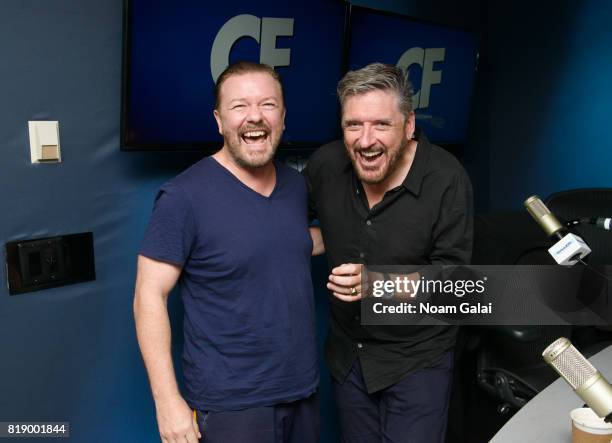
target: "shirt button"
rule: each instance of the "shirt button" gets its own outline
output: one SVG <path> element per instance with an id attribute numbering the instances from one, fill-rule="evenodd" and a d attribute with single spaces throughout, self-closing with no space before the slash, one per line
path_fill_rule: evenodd
<path id="1" fill-rule="evenodd" d="M 359 321 L 360 320 L 360 316 L 359 315 L 355 315 L 354 318 L 355 321 Z"/>
<path id="2" fill-rule="evenodd" d="M 362 251 L 359 255 L 360 258 L 364 258 L 365 256 L 365 255 Z"/>
<path id="3" fill-rule="evenodd" d="M 372 223 L 371 220 L 367 220 L 366 223 L 366 225 L 371 226 Z"/>
<path id="4" fill-rule="evenodd" d="M 362 349 L 363 348 L 363 344 L 361 343 L 357 343 L 357 347 L 358 349 Z"/>

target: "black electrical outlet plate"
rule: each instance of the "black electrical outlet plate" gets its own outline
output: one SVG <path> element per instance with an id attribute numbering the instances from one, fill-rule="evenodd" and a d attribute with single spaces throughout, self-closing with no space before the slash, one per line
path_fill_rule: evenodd
<path id="1" fill-rule="evenodd" d="M 93 244 L 93 236 L 91 232 L 30 240 L 15 241 L 6 243 L 6 258 L 9 293 L 13 295 L 87 281 L 95 280 L 95 266 Z"/>

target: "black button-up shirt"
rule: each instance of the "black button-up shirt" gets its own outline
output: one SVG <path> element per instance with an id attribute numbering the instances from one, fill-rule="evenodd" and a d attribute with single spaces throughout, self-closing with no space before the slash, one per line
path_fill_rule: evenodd
<path id="1" fill-rule="evenodd" d="M 343 143 L 339 140 L 323 146 L 310 157 L 305 173 L 309 189 L 310 216 L 320 222 L 330 269 L 344 263 L 358 263 L 373 265 L 468 264 L 470 259 L 472 243 L 472 192 L 470 180 L 460 163 L 450 153 L 430 143 L 424 134 L 420 132 L 414 159 L 409 172 L 401 185 L 387 192 L 381 201 L 370 209 L 361 183 L 355 173 Z M 402 326 L 360 325 L 360 303 L 348 303 L 332 297 L 331 304 L 331 324 L 326 346 L 326 355 L 332 376 L 341 383 L 357 357 L 360 361 L 368 392 L 381 390 L 397 382 L 409 373 L 434 364 L 455 345 L 457 327 L 451 326 Z"/>

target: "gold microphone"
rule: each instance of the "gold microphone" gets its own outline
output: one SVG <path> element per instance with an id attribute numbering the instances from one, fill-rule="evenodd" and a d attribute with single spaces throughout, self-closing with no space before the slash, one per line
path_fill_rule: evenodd
<path id="1" fill-rule="evenodd" d="M 547 347 L 542 354 L 545 361 L 554 368 L 557 373 L 570 385 L 575 392 L 596 414 L 607 422 L 612 424 L 612 387 L 599 371 L 577 350 L 567 338 L 561 337 Z"/>
<path id="2" fill-rule="evenodd" d="M 562 238 L 561 231 L 567 230 L 551 212 L 537 195 L 533 195 L 524 201 L 524 205 L 525 207 L 534 219 L 542 228 L 549 237 L 553 237 Z"/>

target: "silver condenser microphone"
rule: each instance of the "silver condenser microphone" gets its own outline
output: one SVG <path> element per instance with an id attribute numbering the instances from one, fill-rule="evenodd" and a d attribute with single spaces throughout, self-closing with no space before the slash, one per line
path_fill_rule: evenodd
<path id="1" fill-rule="evenodd" d="M 577 350 L 567 338 L 561 337 L 547 347 L 542 354 L 545 361 L 554 368 L 557 373 L 570 385 L 575 392 L 596 414 L 607 422 L 612 424 L 612 387 L 599 371 Z"/>
<path id="2" fill-rule="evenodd" d="M 559 221 L 551 212 L 537 195 L 533 195 L 524 201 L 525 207 L 534 219 L 551 239 L 554 239 L 555 244 L 547 250 L 559 265 L 572 266 L 591 252 L 591 250 L 581 237 L 569 232 L 567 228 L 559 222 Z"/>

